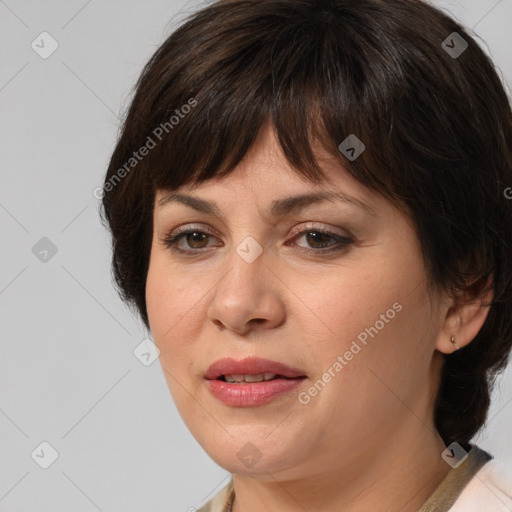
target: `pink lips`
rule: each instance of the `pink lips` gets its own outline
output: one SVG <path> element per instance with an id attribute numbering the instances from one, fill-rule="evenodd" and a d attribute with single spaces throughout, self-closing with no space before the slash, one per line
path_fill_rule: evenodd
<path id="1" fill-rule="evenodd" d="M 206 381 L 210 391 L 215 397 L 227 405 L 238 406 L 254 406 L 267 403 L 278 396 L 290 392 L 302 382 L 306 377 L 302 370 L 290 367 L 282 363 L 265 359 L 251 357 L 238 361 L 231 358 L 226 358 L 218 360 L 209 367 L 205 375 Z M 218 378 L 226 375 L 257 374 L 265 373 L 277 374 L 273 380 L 250 383 L 246 382 L 238 383 L 227 382 Z"/>

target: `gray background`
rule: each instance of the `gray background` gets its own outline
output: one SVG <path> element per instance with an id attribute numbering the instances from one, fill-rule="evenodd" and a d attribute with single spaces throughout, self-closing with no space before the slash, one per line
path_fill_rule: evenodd
<path id="1" fill-rule="evenodd" d="M 132 353 L 148 334 L 117 296 L 110 279 L 110 240 L 100 224 L 94 189 L 100 185 L 117 135 L 120 115 L 131 96 L 132 87 L 146 61 L 185 14 L 194 11 L 199 2 L 159 0 L 131 2 L 97 0 L 47 1 L 0 0 L 0 160 L 2 183 L 0 191 L 1 254 L 0 273 L 1 356 L 0 361 L 0 511 L 184 511 L 201 505 L 225 484 L 229 474 L 208 458 L 186 429 L 173 403 L 158 361 L 146 367 Z M 436 1 L 479 35 L 508 83 L 512 83 L 512 0 Z M 510 365 L 494 393 L 489 425 L 475 440 L 498 458 L 512 460 L 512 383 Z M 44 60 L 30 46 L 43 30 L 49 32 L 60 46 L 51 56 Z M 44 263 L 31 250 L 45 236 L 58 248 L 55 255 L 49 252 Z M 54 447 L 59 456 L 47 470 L 39 467 L 50 454 L 38 447 L 44 440 Z"/>

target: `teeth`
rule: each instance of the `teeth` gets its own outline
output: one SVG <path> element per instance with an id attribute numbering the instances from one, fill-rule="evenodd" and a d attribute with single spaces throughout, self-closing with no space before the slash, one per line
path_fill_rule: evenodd
<path id="1" fill-rule="evenodd" d="M 274 378 L 277 374 L 269 373 L 265 373 L 263 374 L 258 374 L 252 375 L 248 374 L 242 375 L 238 374 L 230 375 L 226 375 L 224 376 L 227 382 L 257 382 L 270 380 Z"/>

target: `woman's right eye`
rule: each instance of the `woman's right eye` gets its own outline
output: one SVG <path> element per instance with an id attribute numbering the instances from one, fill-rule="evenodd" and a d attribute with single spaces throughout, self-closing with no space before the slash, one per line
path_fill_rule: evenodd
<path id="1" fill-rule="evenodd" d="M 210 247 L 204 241 L 208 242 L 208 239 L 214 236 L 213 234 L 196 229 L 190 229 L 166 236 L 162 241 L 163 244 L 173 250 L 183 253 L 188 253 L 201 252 L 199 250 Z M 186 242 L 188 250 L 179 246 L 179 244 L 182 240 Z"/>

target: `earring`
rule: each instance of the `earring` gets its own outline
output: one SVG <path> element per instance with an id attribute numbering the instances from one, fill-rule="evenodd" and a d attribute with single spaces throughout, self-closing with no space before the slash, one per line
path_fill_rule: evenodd
<path id="1" fill-rule="evenodd" d="M 452 336 L 450 340 L 452 344 L 456 347 L 455 350 L 459 350 L 460 347 L 458 345 L 455 341 L 455 336 Z"/>

